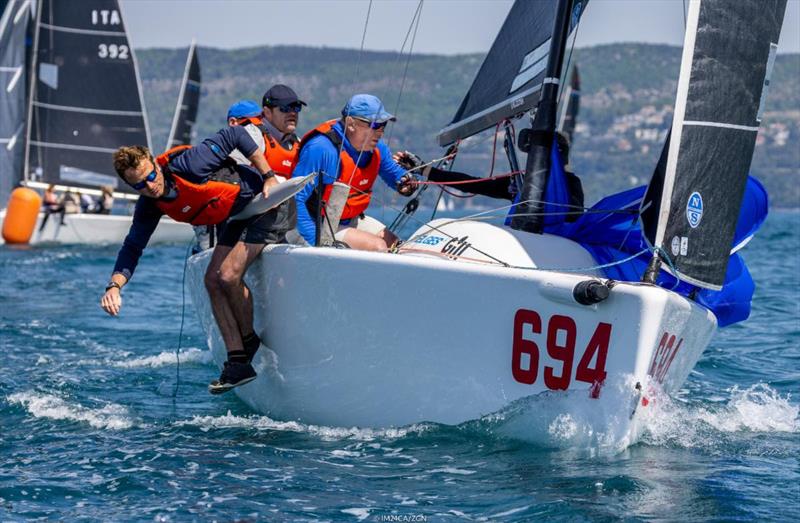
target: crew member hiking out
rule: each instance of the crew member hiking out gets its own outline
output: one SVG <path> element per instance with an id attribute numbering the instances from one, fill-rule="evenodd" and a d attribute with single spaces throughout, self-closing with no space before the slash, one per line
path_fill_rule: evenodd
<path id="1" fill-rule="evenodd" d="M 322 186 L 318 186 L 317 179 L 308 184 L 296 195 L 298 218 L 298 231 L 307 243 L 314 244 L 317 236 L 316 216 L 318 199 L 328 202 L 333 184 L 337 180 L 348 185 L 350 189 L 338 229 L 334 236 L 336 240 L 344 242 L 354 249 L 377 251 L 386 251 L 397 242 L 397 238 L 379 222 L 364 215 L 371 199 L 373 185 L 378 176 L 389 186 L 405 196 L 409 196 L 413 191 L 413 177 L 394 161 L 388 146 L 381 141 L 387 122 L 396 120 L 394 116 L 387 112 L 379 98 L 368 94 L 356 94 L 343 107 L 341 119 L 324 122 L 305 135 L 301 141 L 297 164 L 293 176 L 305 176 L 311 173 L 323 173 Z"/>
<path id="2" fill-rule="evenodd" d="M 112 316 L 118 315 L 122 306 L 121 290 L 131 278 L 139 259 L 160 219 L 165 214 L 178 221 L 199 225 L 220 224 L 241 210 L 260 192 L 266 197 L 270 187 L 277 184 L 269 165 L 244 127 L 227 127 L 193 148 L 185 146 L 176 147 L 154 159 L 148 149 L 140 146 L 122 147 L 114 153 L 114 167 L 121 179 L 139 193 L 131 228 L 119 252 L 111 278 L 101 299 L 101 307 Z M 209 391 L 216 395 L 253 380 L 257 375 L 251 364 L 261 342 L 254 331 L 252 294 L 243 281 L 244 273 L 266 245 L 283 241 L 287 231 L 295 225 L 294 201 L 290 200 L 276 208 L 247 220 L 226 222 L 212 256 L 205 277 L 213 312 L 227 350 L 227 358 L 220 377 L 209 384 Z M 237 164 L 227 157 L 235 149 L 242 151 L 256 168 Z"/>

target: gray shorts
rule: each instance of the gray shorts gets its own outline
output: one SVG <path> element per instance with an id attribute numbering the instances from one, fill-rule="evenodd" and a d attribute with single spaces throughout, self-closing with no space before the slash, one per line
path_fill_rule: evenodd
<path id="1" fill-rule="evenodd" d="M 218 245 L 232 247 L 239 241 L 251 244 L 264 244 L 283 243 L 287 232 L 296 226 L 297 215 L 295 199 L 291 198 L 276 208 L 261 215 L 240 221 L 229 221 L 224 224 L 218 238 Z"/>

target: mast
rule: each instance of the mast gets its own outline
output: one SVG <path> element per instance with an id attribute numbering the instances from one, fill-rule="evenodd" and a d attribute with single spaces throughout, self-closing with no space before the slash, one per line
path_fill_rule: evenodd
<path id="1" fill-rule="evenodd" d="M 573 0 L 559 0 L 556 12 L 552 37 L 550 41 L 549 59 L 536 112 L 527 139 L 528 154 L 520 201 L 515 210 L 515 215 L 510 222 L 512 228 L 529 232 L 541 233 L 543 228 L 543 215 L 544 203 L 542 199 L 546 188 L 551 166 L 550 156 L 557 120 L 557 107 L 559 87 L 565 48 L 569 33 L 572 12 Z M 582 4 L 578 3 L 576 7 L 580 9 Z"/>

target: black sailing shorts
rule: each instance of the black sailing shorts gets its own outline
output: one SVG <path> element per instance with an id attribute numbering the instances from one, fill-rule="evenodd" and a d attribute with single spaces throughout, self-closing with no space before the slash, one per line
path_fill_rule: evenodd
<path id="1" fill-rule="evenodd" d="M 287 232 L 295 227 L 297 218 L 295 199 L 291 198 L 278 207 L 263 214 L 239 221 L 229 221 L 224 224 L 219 235 L 218 245 L 232 247 L 239 241 L 251 244 L 263 244 L 284 243 Z"/>

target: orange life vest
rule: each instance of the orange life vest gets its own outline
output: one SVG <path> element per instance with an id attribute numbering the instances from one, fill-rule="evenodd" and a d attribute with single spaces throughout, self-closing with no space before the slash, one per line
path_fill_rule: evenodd
<path id="1" fill-rule="evenodd" d="M 171 160 L 188 150 L 191 146 L 181 145 L 172 148 L 156 158 L 156 162 L 160 165 L 165 175 L 169 175 L 173 183 L 178 196 L 173 200 L 156 200 L 156 205 L 166 214 L 176 221 L 190 223 L 194 225 L 213 225 L 221 223 L 227 219 L 240 191 L 240 186 L 233 183 L 209 180 L 199 184 L 190 182 L 180 177 L 180 174 L 169 172 L 168 165 Z"/>
<path id="2" fill-rule="evenodd" d="M 289 179 L 296 164 L 299 151 L 299 141 L 296 136 L 292 135 L 291 144 L 291 149 L 287 149 L 280 143 L 272 137 L 263 123 L 262 117 L 248 117 L 241 119 L 240 124 L 244 124 L 249 123 L 256 126 L 260 130 L 265 142 L 265 147 L 264 156 L 273 171 L 284 178 Z"/>
<path id="3" fill-rule="evenodd" d="M 276 140 L 268 133 L 264 133 L 264 136 L 266 145 L 264 155 L 271 169 L 277 174 L 289 179 L 296 163 L 299 149 L 299 145 L 298 141 L 292 141 L 292 149 L 287 149 Z"/>
<path id="4" fill-rule="evenodd" d="M 358 167 L 353 159 L 341 146 L 342 141 L 340 137 L 332 127 L 339 120 L 329 120 L 319 125 L 304 135 L 298 149 L 298 155 L 303 146 L 313 137 L 319 134 L 327 137 L 337 148 L 341 149 L 338 180 L 350 186 L 350 191 L 342 214 L 341 219 L 352 219 L 364 213 L 370 203 L 372 192 L 372 188 L 379 172 L 381 160 L 380 153 L 377 147 L 372 151 L 372 156 L 369 163 L 364 167 Z M 333 185 L 328 185 L 323 191 L 323 201 L 327 202 L 333 189 Z"/>

